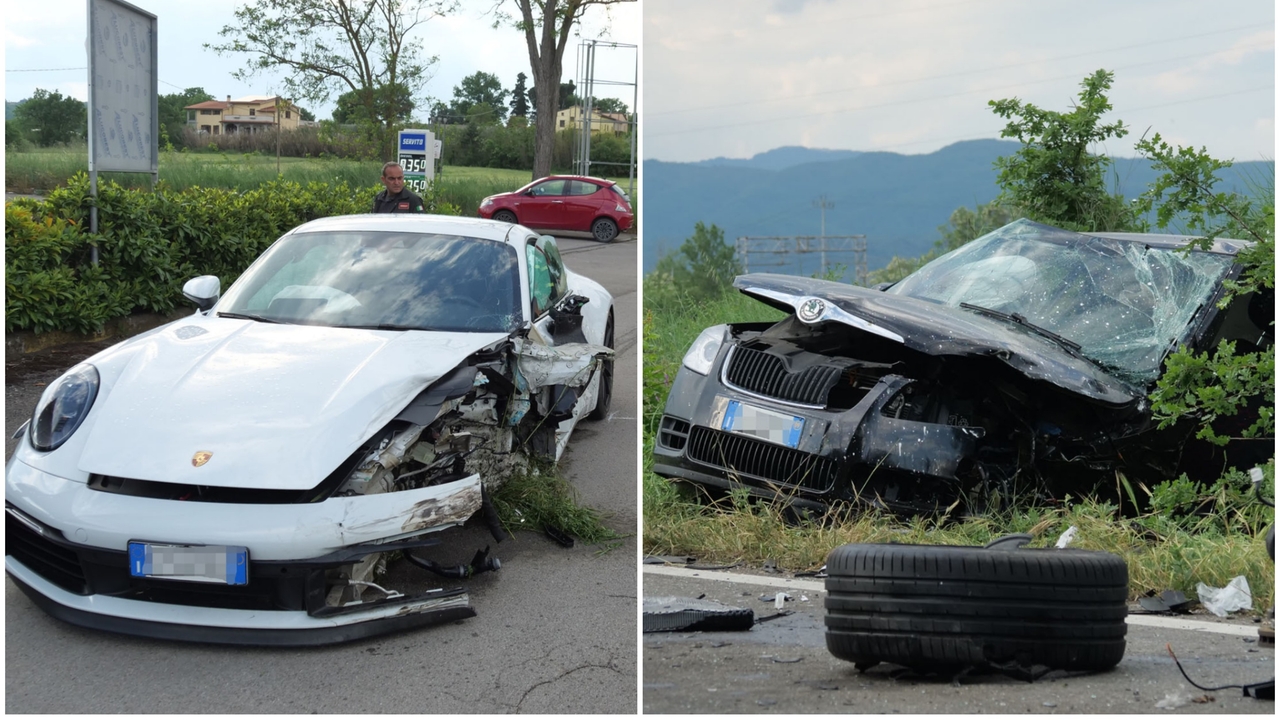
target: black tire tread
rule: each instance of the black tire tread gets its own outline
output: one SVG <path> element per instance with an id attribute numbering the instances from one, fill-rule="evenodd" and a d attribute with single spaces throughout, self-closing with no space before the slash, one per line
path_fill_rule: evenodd
<path id="1" fill-rule="evenodd" d="M 828 556 L 825 605 L 828 649 L 837 657 L 859 663 L 889 662 L 925 670 L 1010 662 L 1075 670 L 1105 670 L 1120 662 L 1125 649 L 1128 579 L 1126 563 L 1114 554 L 1076 550 L 996 549 L 950 546 L 852 544 L 835 548 Z"/>

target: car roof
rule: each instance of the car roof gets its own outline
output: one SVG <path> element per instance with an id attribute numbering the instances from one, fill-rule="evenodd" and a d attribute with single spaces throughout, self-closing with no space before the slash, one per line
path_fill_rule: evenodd
<path id="1" fill-rule="evenodd" d="M 1141 243 L 1150 247 L 1165 249 L 1178 249 L 1203 236 L 1185 235 L 1112 232 L 1087 232 L 1081 233 L 1089 236 L 1122 241 Z M 1249 241 L 1229 238 L 1215 238 L 1209 248 L 1209 252 L 1230 255 L 1234 255 L 1253 244 Z"/>
<path id="2" fill-rule="evenodd" d="M 617 184 L 613 181 L 592 176 L 572 175 L 551 175 L 538 180 L 569 179 L 586 181 L 607 186 Z"/>
<path id="3" fill-rule="evenodd" d="M 345 231 L 406 232 L 442 234 L 509 242 L 518 236 L 521 241 L 526 235 L 511 232 L 514 226 L 508 223 L 472 217 L 403 213 L 384 214 L 341 215 L 317 219 L 296 227 L 292 232 L 299 233 Z"/>

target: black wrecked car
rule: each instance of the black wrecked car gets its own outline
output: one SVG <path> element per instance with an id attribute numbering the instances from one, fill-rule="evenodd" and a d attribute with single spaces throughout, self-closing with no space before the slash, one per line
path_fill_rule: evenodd
<path id="1" fill-rule="evenodd" d="M 706 329 L 689 348 L 668 397 L 654 449 L 657 475 L 720 488 L 745 487 L 757 495 L 818 507 L 841 501 L 863 503 L 897 512 L 936 512 L 958 501 L 977 511 L 993 496 L 1051 499 L 1109 489 L 1114 495 L 1123 479 L 1152 483 L 1175 476 L 1192 459 L 1191 422 L 1157 430 L 1148 399 L 1166 356 L 1182 345 L 1203 350 L 1233 338 L 1240 352 L 1272 343 L 1273 297 L 1242 295 L 1222 310 L 1223 281 L 1240 274 L 1234 256 L 1247 242 L 1218 239 L 1208 251 L 1187 251 L 1188 236 L 1112 233 L 1082 234 L 1020 219 L 930 262 L 890 288 L 871 289 L 797 276 L 749 273 L 734 280 L 736 289 L 789 314 L 779 322 L 720 325 Z M 1270 457 L 1270 441 L 1260 441 L 1231 459 L 1242 465 L 1251 450 Z M 1205 456 L 1218 476 L 1224 458 Z"/>

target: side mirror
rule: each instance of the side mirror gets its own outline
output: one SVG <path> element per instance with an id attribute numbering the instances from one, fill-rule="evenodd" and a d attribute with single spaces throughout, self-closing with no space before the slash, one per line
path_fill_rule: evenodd
<path id="1" fill-rule="evenodd" d="M 186 282 L 183 287 L 183 296 L 195 303 L 201 312 L 206 312 L 214 306 L 220 297 L 220 281 L 217 276 L 207 275 L 194 278 Z"/>

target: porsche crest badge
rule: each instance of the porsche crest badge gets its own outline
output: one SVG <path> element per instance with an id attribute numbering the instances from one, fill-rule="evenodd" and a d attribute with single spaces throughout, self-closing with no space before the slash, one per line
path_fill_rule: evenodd
<path id="1" fill-rule="evenodd" d="M 201 467 L 209 461 L 213 453 L 206 451 L 197 451 L 192 458 L 192 465 L 195 467 Z"/>

